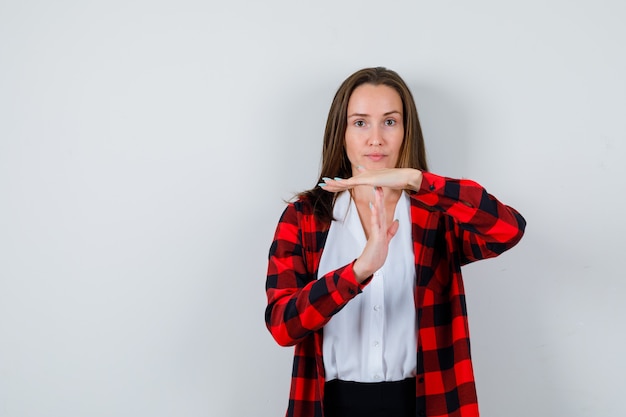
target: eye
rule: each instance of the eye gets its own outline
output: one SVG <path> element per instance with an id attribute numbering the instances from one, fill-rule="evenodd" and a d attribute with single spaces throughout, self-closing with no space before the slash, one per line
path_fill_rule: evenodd
<path id="1" fill-rule="evenodd" d="M 365 126 L 365 122 L 362 120 L 356 120 L 354 123 L 355 126 L 358 127 L 363 127 Z"/>
<path id="2" fill-rule="evenodd" d="M 393 126 L 397 124 L 396 120 L 392 119 L 389 119 L 385 120 L 385 125 L 388 126 Z"/>

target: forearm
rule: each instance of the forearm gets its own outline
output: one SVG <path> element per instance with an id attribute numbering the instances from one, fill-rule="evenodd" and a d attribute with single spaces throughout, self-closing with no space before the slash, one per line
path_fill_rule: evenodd
<path id="1" fill-rule="evenodd" d="M 526 223 L 523 217 L 514 209 L 502 203 L 478 184 L 472 180 L 447 178 L 430 173 L 423 173 L 423 179 L 415 198 L 421 202 L 437 210 L 442 211 L 451 216 L 458 222 L 461 227 L 473 233 L 479 234 L 486 240 L 500 243 L 507 242 L 517 242 L 521 237 L 524 231 Z"/>
<path id="2" fill-rule="evenodd" d="M 353 270 L 353 262 L 301 287 L 296 286 L 289 286 L 288 282 L 294 279 L 288 276 L 278 277 L 268 276 L 268 286 L 266 290 L 268 298 L 268 304 L 265 317 L 268 329 L 274 338 L 280 345 L 287 346 L 296 344 L 311 333 L 322 328 L 334 314 L 350 300 L 362 291 L 363 286 L 356 281 Z"/>

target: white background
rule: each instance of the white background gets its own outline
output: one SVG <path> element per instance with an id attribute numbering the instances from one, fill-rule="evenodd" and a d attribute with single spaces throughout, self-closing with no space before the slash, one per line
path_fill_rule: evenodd
<path id="1" fill-rule="evenodd" d="M 333 95 L 343 78 L 361 67 L 384 65 L 402 74 L 415 95 L 427 142 L 431 170 L 442 175 L 473 178 L 525 216 L 529 225 L 522 243 L 499 258 L 468 266 L 465 271 L 474 358 L 482 415 L 488 417 L 621 415 L 626 382 L 624 280 L 626 162 L 626 6 L 622 0 L 430 1 L 147 1 L 65 1 L 1 0 L 0 5 L 0 417 L 199 416 L 282 416 L 286 410 L 292 349 L 277 346 L 264 326 L 266 256 L 284 200 L 316 183 L 324 122 Z"/>

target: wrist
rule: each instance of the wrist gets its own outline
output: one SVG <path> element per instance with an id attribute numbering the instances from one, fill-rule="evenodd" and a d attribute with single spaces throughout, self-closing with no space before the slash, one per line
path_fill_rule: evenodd
<path id="1" fill-rule="evenodd" d="M 423 178 L 422 172 L 420 170 L 411 168 L 408 170 L 410 170 L 407 182 L 407 188 L 412 191 L 416 191 L 416 192 L 420 190 Z"/>
<path id="2" fill-rule="evenodd" d="M 362 260 L 361 262 L 359 257 L 353 264 L 353 273 L 356 281 L 360 284 L 362 283 L 372 276 L 373 273 L 368 272 L 368 269 L 362 265 Z"/>

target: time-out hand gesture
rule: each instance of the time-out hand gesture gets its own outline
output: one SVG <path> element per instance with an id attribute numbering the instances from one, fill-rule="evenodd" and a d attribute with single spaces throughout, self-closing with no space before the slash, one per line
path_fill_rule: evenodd
<path id="1" fill-rule="evenodd" d="M 388 252 L 389 243 L 396 233 L 399 226 L 398 220 L 394 220 L 389 227 L 388 224 L 384 201 L 383 189 L 380 187 L 375 187 L 374 192 L 374 201 L 370 203 L 369 234 L 364 250 L 355 262 L 353 266 L 353 270 L 357 281 L 361 283 L 384 265 Z M 366 221 L 365 215 L 363 221 Z"/>

